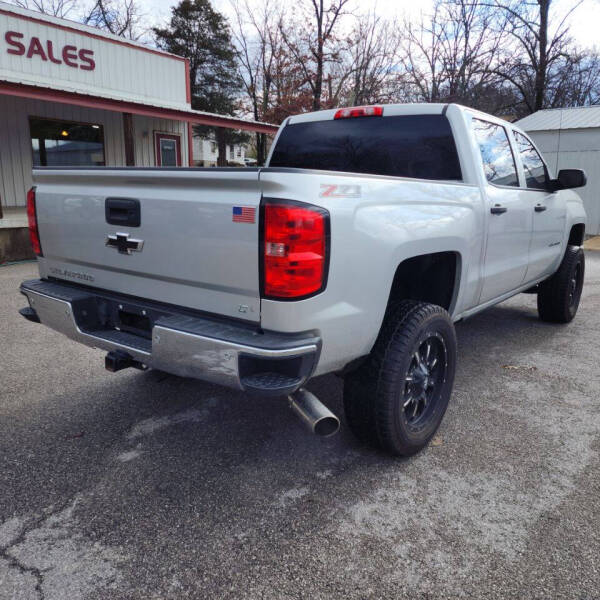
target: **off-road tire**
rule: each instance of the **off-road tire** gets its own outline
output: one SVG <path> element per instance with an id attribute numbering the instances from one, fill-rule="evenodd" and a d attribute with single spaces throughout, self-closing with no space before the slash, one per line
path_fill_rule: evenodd
<path id="1" fill-rule="evenodd" d="M 456 338 L 453 324 L 447 311 L 436 305 L 406 299 L 389 311 L 373 349 L 367 360 L 356 370 L 346 376 L 344 384 L 344 405 L 347 424 L 358 439 L 394 455 L 408 456 L 416 453 L 427 445 L 439 427 L 448 405 L 452 390 L 456 363 Z M 404 398 L 412 395 L 407 378 L 415 369 L 417 352 L 429 339 L 440 354 L 440 370 L 443 353 L 444 369 L 443 375 L 438 374 L 430 405 L 423 408 L 422 420 L 409 425 Z"/>
<path id="2" fill-rule="evenodd" d="M 568 246 L 559 268 L 551 277 L 540 284 L 537 299 L 537 306 L 540 319 L 547 322 L 568 323 L 573 319 L 577 311 L 581 296 L 584 279 L 585 267 L 585 260 L 583 248 L 576 246 Z"/>

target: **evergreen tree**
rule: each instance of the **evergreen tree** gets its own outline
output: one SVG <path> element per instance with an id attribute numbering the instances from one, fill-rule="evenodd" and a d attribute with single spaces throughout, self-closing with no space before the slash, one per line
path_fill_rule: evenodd
<path id="1" fill-rule="evenodd" d="M 213 9 L 209 0 L 182 0 L 178 5 L 172 8 L 172 15 L 168 26 L 164 28 L 153 28 L 157 45 L 164 50 L 189 59 L 190 65 L 191 103 L 193 109 L 227 115 L 234 114 L 242 83 L 238 73 L 235 51 L 225 17 Z M 245 135 L 230 129 L 196 126 L 194 129 L 197 134 L 215 139 L 219 149 L 219 165 L 226 165 L 226 145 L 239 143 L 248 139 Z"/>

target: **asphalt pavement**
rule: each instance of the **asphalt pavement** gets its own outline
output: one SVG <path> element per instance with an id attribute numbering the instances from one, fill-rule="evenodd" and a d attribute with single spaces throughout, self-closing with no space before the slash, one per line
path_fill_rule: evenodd
<path id="1" fill-rule="evenodd" d="M 233 391 L 160 373 L 126 370 L 113 375 L 103 369 L 103 352 L 86 348 L 17 315 L 25 300 L 18 292 L 19 281 L 36 276 L 34 263 L 0 267 L 0 600 L 156 599 L 312 599 L 494 598 L 592 600 L 600 597 L 600 353 L 600 252 L 588 252 L 585 291 L 576 321 L 566 326 L 541 323 L 537 318 L 534 296 L 522 295 L 457 325 L 460 355 L 453 398 L 438 435 L 426 450 L 412 459 L 392 459 L 355 442 L 344 423 L 338 436 L 324 440 L 309 435 L 282 399 L 253 399 Z M 342 414 L 342 383 L 333 375 L 314 380 L 309 386 L 335 413 Z"/>

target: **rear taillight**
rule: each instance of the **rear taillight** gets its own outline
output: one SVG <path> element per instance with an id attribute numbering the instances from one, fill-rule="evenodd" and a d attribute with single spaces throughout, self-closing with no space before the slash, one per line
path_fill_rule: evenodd
<path id="1" fill-rule="evenodd" d="M 263 219 L 263 296 L 267 298 L 280 299 L 301 299 L 324 290 L 327 275 L 329 244 L 329 213 L 324 209 L 302 203 L 295 203 L 275 200 L 266 202 L 264 206 Z"/>
<path id="2" fill-rule="evenodd" d="M 383 106 L 360 106 L 358 107 L 342 108 L 337 111 L 334 116 L 334 119 L 340 119 L 358 117 L 366 117 L 383 116 Z"/>
<path id="3" fill-rule="evenodd" d="M 38 229 L 36 208 L 35 185 L 27 192 L 27 210 L 28 224 L 31 244 L 34 252 L 37 256 L 42 256 L 42 253 Z"/>

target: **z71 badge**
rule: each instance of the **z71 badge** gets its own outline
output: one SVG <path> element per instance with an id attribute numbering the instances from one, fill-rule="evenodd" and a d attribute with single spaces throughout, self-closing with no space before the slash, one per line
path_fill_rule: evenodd
<path id="1" fill-rule="evenodd" d="M 324 184 L 320 184 L 320 197 L 343 198 L 361 198 L 361 187 L 358 185 L 344 185 Z"/>

